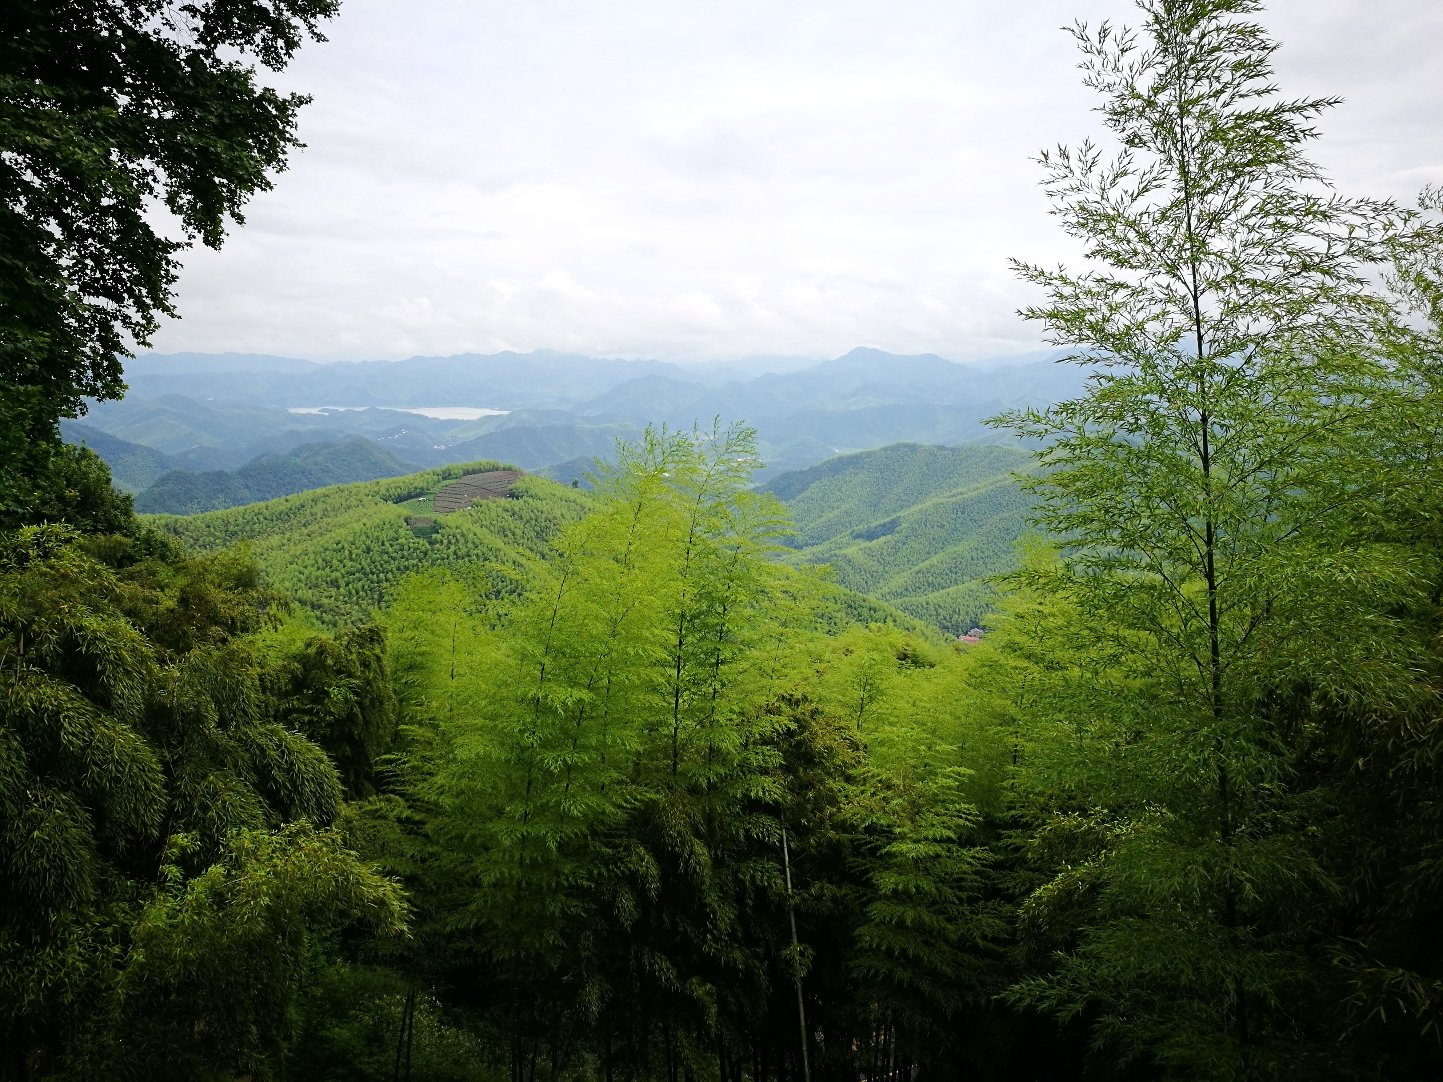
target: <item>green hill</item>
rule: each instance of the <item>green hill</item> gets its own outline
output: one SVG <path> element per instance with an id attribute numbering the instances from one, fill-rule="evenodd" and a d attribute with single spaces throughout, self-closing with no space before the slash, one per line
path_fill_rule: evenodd
<path id="1" fill-rule="evenodd" d="M 115 487 L 132 494 L 145 490 L 161 476 L 181 465 L 176 459 L 151 447 L 122 439 L 94 427 L 70 420 L 62 420 L 60 424 L 62 435 L 66 442 L 87 447 L 106 461 Z"/>
<path id="2" fill-rule="evenodd" d="M 976 444 L 948 447 L 901 444 L 832 459 L 812 468 L 780 476 L 765 487 L 784 501 L 797 523 L 795 562 L 831 564 L 839 585 L 889 603 L 919 619 L 957 635 L 980 621 L 995 596 L 985 579 L 1015 567 L 1017 541 L 1026 531 L 1030 500 L 1017 485 L 1012 472 L 1028 467 L 1029 455 L 1018 449 Z"/>
<path id="3" fill-rule="evenodd" d="M 480 564 L 511 567 L 544 550 L 548 540 L 561 526 L 578 518 L 589 504 L 588 495 L 539 477 L 520 478 L 509 498 L 484 501 L 465 511 L 433 517 L 430 524 L 408 525 L 408 519 L 429 508 L 431 498 L 444 483 L 469 473 L 506 467 L 493 461 L 455 465 L 401 477 L 324 488 L 265 502 L 188 516 L 153 516 L 151 522 L 203 552 L 247 542 L 271 585 L 330 624 L 362 619 L 386 604 L 403 576 L 430 568 Z"/>
<path id="4" fill-rule="evenodd" d="M 365 437 L 354 436 L 338 441 L 305 444 L 286 452 L 263 455 L 236 470 L 198 472 L 178 469 L 165 473 L 136 498 L 136 510 L 145 513 L 191 514 L 268 500 L 331 485 L 393 477 L 414 472 L 416 468 Z"/>
<path id="5" fill-rule="evenodd" d="M 271 586 L 331 626 L 363 619 L 389 603 L 404 576 L 433 568 L 455 568 L 469 564 L 490 567 L 504 589 L 507 569 L 544 554 L 551 536 L 591 507 L 590 493 L 536 475 L 524 476 L 515 483 L 510 498 L 485 500 L 462 512 L 435 515 L 432 500 L 441 487 L 463 475 L 508 467 L 487 461 L 448 466 L 407 476 L 322 488 L 273 500 L 192 515 L 151 515 L 148 521 L 200 552 L 247 544 Z M 921 618 L 838 580 L 820 585 L 824 606 L 840 627 L 852 623 L 891 623 L 919 633 L 940 622 Z"/>
<path id="6" fill-rule="evenodd" d="M 568 421 L 564 423 L 527 425 L 502 425 L 493 431 L 447 448 L 447 454 L 471 457 L 504 457 L 524 469 L 539 470 L 557 463 L 596 458 L 612 459 L 617 440 L 635 440 L 642 434 L 639 427 L 623 424 L 590 424 Z"/>

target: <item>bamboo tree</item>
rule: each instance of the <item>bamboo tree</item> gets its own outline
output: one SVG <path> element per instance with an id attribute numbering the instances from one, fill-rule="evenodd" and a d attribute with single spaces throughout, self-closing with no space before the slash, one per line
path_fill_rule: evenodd
<path id="1" fill-rule="evenodd" d="M 1352 548 L 1344 498 L 1376 475 L 1363 455 L 1370 409 L 1389 375 L 1369 337 L 1381 305 L 1366 279 L 1405 217 L 1388 203 L 1337 198 L 1302 149 L 1333 99 L 1281 100 L 1270 80 L 1274 43 L 1248 17 L 1261 6 L 1251 0 L 1142 0 L 1143 33 L 1076 26 L 1085 83 L 1104 97 L 1100 113 L 1122 148 L 1110 159 L 1092 142 L 1044 153 L 1045 186 L 1066 231 L 1083 242 L 1090 267 L 1081 273 L 1017 263 L 1018 272 L 1048 297 L 1025 313 L 1093 370 L 1086 397 L 1002 418 L 1016 433 L 1044 441 L 1040 472 L 1024 483 L 1044 499 L 1038 520 L 1066 545 L 1059 565 L 1024 572 L 1023 581 L 1074 605 L 1098 656 L 1085 679 L 1060 692 L 1088 750 L 1073 777 L 1115 828 L 1099 860 L 1096 899 L 1080 938 L 1053 972 L 1016 988 L 1018 1001 L 1097 1018 L 1097 1039 L 1122 1058 L 1151 1057 L 1183 1076 L 1250 1077 L 1287 1072 L 1307 1021 L 1312 966 L 1305 946 L 1332 883 L 1292 831 L 1309 796 L 1296 767 L 1311 730 L 1284 717 L 1286 696 L 1373 701 L 1407 684 L 1408 649 L 1376 650 L 1396 638 L 1382 612 L 1416 587 L 1416 567 L 1381 550 Z"/>
<path id="2" fill-rule="evenodd" d="M 553 558 L 530 567 L 520 596 L 489 607 L 494 630 L 466 663 L 490 673 L 444 725 L 451 747 L 436 780 L 435 797 L 445 811 L 436 829 L 468 869 L 473 892 L 452 922 L 475 932 L 513 1011 L 509 1043 L 514 1074 L 529 1076 L 543 1058 L 559 1071 L 579 1037 L 612 999 L 661 1009 L 627 1023 L 643 1030 L 659 1020 L 670 1041 L 672 1063 L 695 1062 L 705 1035 L 694 1008 L 700 973 L 709 944 L 729 941 L 733 908 L 716 872 L 727 864 L 722 848 L 758 829 L 754 818 L 727 815 L 771 758 L 747 736 L 762 729 L 742 712 L 740 663 L 758 639 L 772 569 L 762 560 L 776 520 L 769 503 L 740 490 L 755 461 L 753 437 L 747 432 L 674 433 L 661 430 L 620 451 L 616 467 L 603 472 L 595 511 L 556 539 Z M 634 937 L 628 961 L 601 967 L 602 953 L 614 955 L 619 933 Z M 664 1003 L 690 1002 L 684 1017 Z"/>
<path id="3" fill-rule="evenodd" d="M 761 738 L 776 722 L 751 706 L 763 673 L 751 663 L 768 637 L 776 569 L 765 561 L 780 524 L 772 503 L 742 490 L 757 462 L 753 431 L 736 428 L 688 433 L 651 432 L 637 449 L 644 463 L 668 447 L 669 474 L 662 507 L 665 543 L 658 576 L 648 584 L 660 601 L 651 631 L 658 657 L 649 679 L 649 699 L 641 704 L 636 770 L 637 800 L 619 839 L 625 855 L 614 889 L 633 917 L 628 966 L 653 1018 L 637 1020 L 643 1030 L 655 1023 L 663 1031 L 663 1053 L 673 1069 L 698 1070 L 715 1055 L 718 999 L 724 986 L 755 970 L 756 962 L 741 944 L 745 931 L 738 926 L 740 884 L 755 874 L 756 842 L 775 826 L 744 806 L 771 791 L 769 771 L 776 754 Z"/>

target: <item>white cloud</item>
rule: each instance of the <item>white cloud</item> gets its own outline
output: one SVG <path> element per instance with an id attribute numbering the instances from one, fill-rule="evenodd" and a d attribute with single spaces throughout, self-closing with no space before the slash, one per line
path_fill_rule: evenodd
<path id="1" fill-rule="evenodd" d="M 656 0 L 516 2 L 347 0 L 326 44 L 308 46 L 285 79 L 315 99 L 302 118 L 302 151 L 221 252 L 192 252 L 179 288 L 182 318 L 156 337 L 158 350 L 229 350 L 330 358 L 544 348 L 685 358 L 771 353 L 832 355 L 861 342 L 903 352 L 926 349 L 961 358 L 1034 348 L 1038 335 L 1012 313 L 1030 297 L 1006 270 L 1009 255 L 1048 263 L 1076 256 L 1046 212 L 1030 158 L 1041 146 L 1075 141 L 1096 126 L 1068 36 L 1056 29 L 1077 17 L 1133 19 L 1123 0 L 1034 0 L 1024 3 L 841 0 L 680 5 Z M 1406 0 L 1284 0 L 1263 16 L 1280 40 L 1279 82 L 1289 95 L 1343 94 L 1348 103 L 1324 117 L 1315 152 L 1345 193 L 1410 197 L 1423 182 L 1443 180 L 1435 64 L 1443 38 L 1443 9 Z"/>

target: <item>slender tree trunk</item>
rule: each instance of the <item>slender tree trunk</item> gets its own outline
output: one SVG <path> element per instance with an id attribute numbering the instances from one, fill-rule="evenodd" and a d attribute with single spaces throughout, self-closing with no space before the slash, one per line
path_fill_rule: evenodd
<path id="1" fill-rule="evenodd" d="M 1207 597 L 1209 694 L 1212 718 L 1218 733 L 1215 744 L 1220 839 L 1230 862 L 1235 830 L 1234 804 L 1236 797 L 1221 729 L 1225 713 L 1216 526 L 1212 450 L 1212 421 L 1203 364 L 1207 344 L 1204 327 L 1203 297 L 1199 273 L 1200 261 L 1194 211 L 1193 180 L 1189 147 L 1184 143 L 1188 117 L 1181 100 L 1181 79 L 1176 82 L 1179 143 L 1179 177 L 1183 190 L 1194 345 L 1198 369 L 1199 397 L 1199 452 L 1204 506 L 1203 567 Z M 1230 866 L 1222 879 L 1223 921 L 1232 945 L 1238 941 L 1237 885 Z M 1245 1061 L 1249 1039 L 1245 989 L 1233 987 L 1235 1034 Z"/>
<path id="2" fill-rule="evenodd" d="M 782 828 L 782 848 L 788 905 L 788 911 L 794 964 L 798 967 L 795 972 L 795 981 L 800 1033 L 800 1048 L 803 1082 L 810 1082 L 810 1073 L 808 1051 L 808 1039 L 805 1006 L 799 964 L 799 944 L 796 926 L 789 852 L 786 829 Z"/>
<path id="3" fill-rule="evenodd" d="M 416 991 L 414 981 L 403 1002 L 403 1008 L 393 1069 L 393 1082 L 399 1082 L 402 1077 L 402 1066 L 404 1061 L 407 1079 L 410 1074 L 410 1053 Z"/>
<path id="4" fill-rule="evenodd" d="M 542 1036 L 540 1022 L 538 1017 L 535 1035 L 532 1041 L 527 1064 L 527 1082 L 535 1082 L 540 1057 Z"/>
<path id="5" fill-rule="evenodd" d="M 414 1026 L 417 992 L 414 982 L 408 996 L 405 1054 L 404 1077 L 406 1082 L 410 1082 L 412 1075 L 412 1052 L 414 1040 Z"/>
<path id="6" fill-rule="evenodd" d="M 671 742 L 671 776 L 677 778 L 679 767 L 679 736 L 681 724 L 681 708 L 683 664 L 683 651 L 685 640 L 685 615 L 683 614 L 678 621 L 674 660 L 673 681 L 673 724 Z"/>

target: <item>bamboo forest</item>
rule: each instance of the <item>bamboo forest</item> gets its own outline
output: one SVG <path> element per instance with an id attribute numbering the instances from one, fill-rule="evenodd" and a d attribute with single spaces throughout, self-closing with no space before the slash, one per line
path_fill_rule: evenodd
<path id="1" fill-rule="evenodd" d="M 903 444 L 765 478 L 756 427 L 731 417 L 639 426 L 577 481 L 478 459 L 302 491 L 209 498 L 206 481 L 167 483 L 195 514 L 139 514 L 96 451 L 60 439 L 60 423 L 123 395 L 122 364 L 172 312 L 183 244 L 215 246 L 296 150 L 304 98 L 258 84 L 345 12 L 331 0 L 244 4 L 22 0 L 0 20 L 0 429 L 0 1080 L 707 1082 L 1436 1079 L 1443 1075 L 1443 191 L 1429 186 L 1411 203 L 1337 193 L 1309 154 L 1337 101 L 1284 96 L 1254 0 L 1139 0 L 1132 29 L 1079 21 L 1069 33 L 1106 141 L 1057 144 L 1033 168 L 1074 261 L 1012 264 L 1034 301 L 1024 314 L 1081 388 L 1056 401 L 999 406 L 984 438 L 947 448 Z M 156 233 L 162 203 L 187 239 Z"/>

